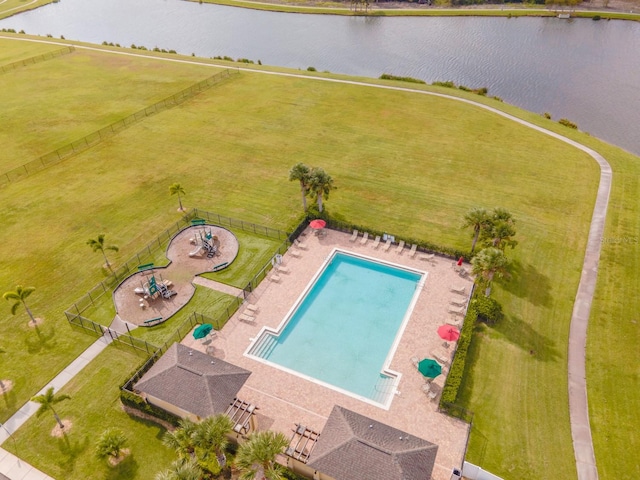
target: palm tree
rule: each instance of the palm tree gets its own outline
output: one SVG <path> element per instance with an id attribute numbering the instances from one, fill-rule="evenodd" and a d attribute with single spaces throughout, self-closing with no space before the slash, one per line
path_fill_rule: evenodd
<path id="1" fill-rule="evenodd" d="M 191 459 L 186 461 L 178 460 L 174 461 L 169 469 L 159 473 L 155 476 L 155 480 L 200 480 L 202 477 L 202 471 L 194 459 Z"/>
<path id="2" fill-rule="evenodd" d="M 89 239 L 86 243 L 92 248 L 93 252 L 100 251 L 103 255 L 107 266 L 111 271 L 111 265 L 106 255 L 105 250 L 110 250 L 116 252 L 120 251 L 118 245 L 112 245 L 106 246 L 104 242 L 105 234 L 101 234 L 95 239 Z"/>
<path id="3" fill-rule="evenodd" d="M 24 287 L 20 285 L 17 285 L 15 291 L 8 291 L 3 294 L 3 298 L 8 301 L 15 301 L 11 308 L 11 312 L 14 316 L 16 314 L 17 310 L 21 304 L 24 306 L 33 324 L 36 324 L 37 322 L 28 306 L 25 301 L 35 290 L 35 287 Z"/>
<path id="4" fill-rule="evenodd" d="M 475 248 L 478 238 L 482 230 L 487 227 L 490 219 L 489 213 L 485 209 L 481 208 L 474 208 L 465 214 L 463 228 L 472 227 L 474 232 L 472 245 L 471 252 L 473 252 Z"/>
<path id="5" fill-rule="evenodd" d="M 173 183 L 169 188 L 170 195 L 174 195 L 176 194 L 178 195 L 179 205 L 179 211 L 184 211 L 184 209 L 181 202 L 181 196 L 187 195 L 184 189 L 181 185 L 180 183 Z"/>
<path id="6" fill-rule="evenodd" d="M 309 181 L 310 171 L 309 167 L 302 163 L 299 163 L 292 167 L 289 173 L 289 181 L 299 181 L 302 198 L 303 207 L 306 212 L 307 206 L 306 196 L 308 192 L 309 188 Z"/>
<path id="7" fill-rule="evenodd" d="M 31 400 L 40 404 L 40 406 L 36 413 L 38 417 L 47 411 L 51 410 L 60 428 L 64 430 L 64 425 L 61 421 L 57 413 L 53 407 L 56 404 L 65 400 L 70 399 L 70 396 L 65 394 L 59 395 L 54 395 L 54 387 L 49 387 L 49 389 L 43 394 L 36 396 L 34 396 Z"/>
<path id="8" fill-rule="evenodd" d="M 494 276 L 500 278 L 509 276 L 507 269 L 509 261 L 502 250 L 494 247 L 489 247 L 482 250 L 471 260 L 472 266 L 472 272 L 486 288 L 485 291 L 485 296 L 489 297 L 491 293 L 491 287 Z"/>
<path id="9" fill-rule="evenodd" d="M 198 428 L 198 424 L 187 418 L 181 420 L 179 423 L 179 427 L 172 431 L 167 431 L 163 438 L 163 443 L 168 447 L 176 450 L 179 460 L 186 461 L 195 458 L 195 452 L 196 444 L 194 439 L 195 433 Z"/>
<path id="10" fill-rule="evenodd" d="M 332 177 L 326 173 L 322 168 L 313 168 L 309 177 L 309 194 L 316 198 L 319 212 L 323 212 L 323 199 L 328 199 L 330 191 L 336 188 L 333 183 Z"/>
<path id="11" fill-rule="evenodd" d="M 279 432 L 265 431 L 252 433 L 246 442 L 241 444 L 238 449 L 235 460 L 236 465 L 242 472 L 240 478 L 242 480 L 251 480 L 255 478 L 263 478 L 269 480 L 282 480 L 285 478 L 282 473 L 283 467 L 275 461 L 277 455 L 281 453 L 287 447 L 289 442 L 285 435 Z"/>
<path id="12" fill-rule="evenodd" d="M 482 235 L 485 245 L 494 247 L 503 250 L 508 246 L 514 248 L 518 242 L 512 238 L 516 235 L 515 226 L 515 221 L 511 213 L 504 209 L 500 208 L 496 208 L 491 212 L 490 222 L 483 231 Z"/>
<path id="13" fill-rule="evenodd" d="M 122 455 L 127 444 L 128 440 L 124 433 L 120 430 L 115 428 L 109 428 L 102 433 L 96 444 L 96 456 L 101 459 L 110 458 L 117 460 Z"/>
<path id="14" fill-rule="evenodd" d="M 227 447 L 229 442 L 227 434 L 233 431 L 234 423 L 226 414 L 220 414 L 219 415 L 208 417 L 198 424 L 193 436 L 196 448 L 198 458 L 206 462 L 210 452 L 214 453 L 216 457 L 218 465 L 223 468 L 226 463 L 226 457 L 224 452 Z"/>

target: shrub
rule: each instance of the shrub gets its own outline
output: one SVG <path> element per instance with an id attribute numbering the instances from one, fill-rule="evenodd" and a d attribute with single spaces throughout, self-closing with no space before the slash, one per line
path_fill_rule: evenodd
<path id="1" fill-rule="evenodd" d="M 601 20 L 601 16 L 600 15 L 596 15 L 592 17 L 593 22 L 594 21 L 598 21 Z"/>
<path id="2" fill-rule="evenodd" d="M 459 88 L 457 89 L 464 91 L 469 92 L 472 90 L 468 87 L 463 85 L 461 85 L 457 87 Z"/>
<path id="3" fill-rule="evenodd" d="M 391 80 L 408 82 L 413 83 L 426 84 L 426 82 L 422 80 L 411 77 L 407 77 L 397 76 L 390 74 L 385 74 L 387 73 L 383 74 L 379 77 L 380 79 Z"/>
<path id="4" fill-rule="evenodd" d="M 148 403 L 140 396 L 126 390 L 121 389 L 120 394 L 121 402 L 125 405 L 168 422 L 177 427 L 180 419 L 174 415 L 166 411 Z"/>
<path id="5" fill-rule="evenodd" d="M 22 34 L 24 34 L 27 33 L 23 30 L 21 30 L 17 33 Z"/>
<path id="6" fill-rule="evenodd" d="M 317 71 L 315 67 L 310 66 L 306 69 L 308 70 L 306 71 L 315 72 Z"/>
<path id="7" fill-rule="evenodd" d="M 576 129 L 579 127 L 574 123 L 567 119 L 563 118 L 562 117 L 559 121 L 558 119 L 558 123 L 565 126 L 569 128 Z"/>
<path id="8" fill-rule="evenodd" d="M 497 96 L 492 96 L 491 98 L 497 101 L 502 102 L 503 102 L 503 99 L 501 97 Z"/>
<path id="9" fill-rule="evenodd" d="M 477 311 L 473 308 L 469 308 L 466 315 L 457 344 L 455 356 L 447 377 L 447 379 L 440 398 L 440 408 L 454 414 L 448 406 L 455 404 L 460 386 L 465 372 L 467 350 L 471 342 L 473 331 L 477 317 Z"/>
<path id="10" fill-rule="evenodd" d="M 550 113 L 546 112 L 544 112 L 543 115 L 546 119 L 551 119 L 552 117 Z"/>
<path id="11" fill-rule="evenodd" d="M 477 314 L 477 319 L 491 325 L 501 320 L 504 316 L 501 305 L 494 299 L 490 297 L 486 297 L 483 295 L 474 295 L 474 297 L 471 301 L 471 305 Z"/>
<path id="12" fill-rule="evenodd" d="M 249 59 L 244 58 L 241 58 L 237 59 L 238 64 L 239 63 L 254 64 L 255 62 Z"/>
<path id="13" fill-rule="evenodd" d="M 443 81 L 445 82 L 439 81 L 437 81 L 432 83 L 433 86 L 439 86 L 447 88 L 456 88 L 456 86 L 454 82 L 452 81 Z"/>

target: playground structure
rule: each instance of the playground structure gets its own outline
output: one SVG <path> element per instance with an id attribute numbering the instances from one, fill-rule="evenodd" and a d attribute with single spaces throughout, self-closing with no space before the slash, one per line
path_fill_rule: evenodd
<path id="1" fill-rule="evenodd" d="M 141 283 L 141 287 L 136 287 L 133 292 L 139 295 L 144 295 L 145 300 L 146 298 L 154 299 L 160 297 L 168 299 L 177 294 L 178 293 L 169 288 L 174 284 L 169 280 L 163 280 L 161 275 L 159 283 L 156 279 L 154 274 L 146 281 L 148 282 Z"/>
<path id="2" fill-rule="evenodd" d="M 195 236 L 190 239 L 190 243 L 196 245 L 196 247 L 193 251 L 189 252 L 189 257 L 199 256 L 203 250 L 206 254 L 206 258 L 213 258 L 218 252 L 219 240 L 217 236 L 212 234 L 211 228 L 207 232 L 206 228 L 202 228 L 201 230 L 197 231 Z"/>

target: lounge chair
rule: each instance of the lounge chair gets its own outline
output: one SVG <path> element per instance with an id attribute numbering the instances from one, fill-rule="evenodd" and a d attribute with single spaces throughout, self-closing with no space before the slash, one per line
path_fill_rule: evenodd
<path id="1" fill-rule="evenodd" d="M 281 265 L 277 265 L 275 268 L 277 272 L 284 273 L 290 273 L 290 271 L 288 267 Z"/>
<path id="2" fill-rule="evenodd" d="M 299 258 L 301 257 L 301 254 L 299 250 L 293 249 L 289 249 L 288 252 L 292 257 Z"/>
<path id="3" fill-rule="evenodd" d="M 431 387 L 430 383 L 424 383 L 421 388 L 422 388 L 422 390 L 425 394 L 429 394 L 431 391 Z"/>
<path id="4" fill-rule="evenodd" d="M 349 240 L 351 242 L 355 242 L 358 236 L 358 230 L 354 228 L 353 233 Z"/>
<path id="5" fill-rule="evenodd" d="M 388 237 L 386 242 L 383 248 L 382 247 L 383 251 L 388 251 L 391 245 L 391 238 Z"/>
<path id="6" fill-rule="evenodd" d="M 244 306 L 246 311 L 253 312 L 253 313 L 257 312 L 258 308 L 256 305 L 250 303 L 246 303 Z"/>
<path id="7" fill-rule="evenodd" d="M 363 235 L 363 237 L 360 242 L 363 246 L 364 245 L 367 243 L 368 237 L 368 232 L 364 232 Z"/>
<path id="8" fill-rule="evenodd" d="M 445 322 L 446 324 L 451 325 L 456 327 L 461 328 L 463 324 L 463 321 L 455 316 L 452 315 L 450 319 Z"/>
<path id="9" fill-rule="evenodd" d="M 255 317 L 243 313 L 239 315 L 239 319 L 243 321 L 251 323 L 255 323 Z"/>
<path id="10" fill-rule="evenodd" d="M 272 282 L 280 282 L 281 278 L 277 273 L 272 273 L 269 277 Z"/>
<path id="11" fill-rule="evenodd" d="M 435 254 L 433 253 L 429 254 L 423 254 L 420 258 L 420 260 L 429 261 L 433 261 L 435 258 Z"/>
<path id="12" fill-rule="evenodd" d="M 419 360 L 419 358 L 414 356 L 411 359 L 412 364 L 417 368 L 418 368 Z"/>
<path id="13" fill-rule="evenodd" d="M 464 307 L 465 306 L 467 302 L 465 298 L 457 299 L 456 300 L 455 298 L 450 300 L 450 304 L 456 306 L 460 307 Z"/>
<path id="14" fill-rule="evenodd" d="M 451 292 L 459 294 L 464 295 L 466 291 L 466 287 L 464 286 L 460 287 L 451 287 L 450 290 Z"/>
<path id="15" fill-rule="evenodd" d="M 432 352 L 431 353 L 432 357 L 439 363 L 442 365 L 447 365 L 451 362 L 448 356 L 449 355 L 437 350 Z"/>
<path id="16" fill-rule="evenodd" d="M 439 392 L 436 390 L 430 390 L 427 394 L 428 397 L 432 400 L 433 400 L 438 396 Z"/>
<path id="17" fill-rule="evenodd" d="M 381 238 L 379 235 L 377 236 L 376 236 L 374 241 L 372 245 L 375 250 L 379 245 Z"/>
<path id="18" fill-rule="evenodd" d="M 404 248 L 405 244 L 405 241 L 403 240 L 401 240 L 398 245 L 396 249 L 396 253 L 399 254 L 401 253 Z"/>
<path id="19" fill-rule="evenodd" d="M 297 239 L 294 240 L 294 245 L 299 248 L 302 249 L 306 249 L 307 247 L 307 245 L 301 242 Z"/>
<path id="20" fill-rule="evenodd" d="M 457 314 L 464 314 L 465 308 L 464 306 L 463 306 L 458 307 L 450 305 L 448 309 L 449 314 L 450 313 Z"/>
<path id="21" fill-rule="evenodd" d="M 409 257 L 412 258 L 414 257 L 417 249 L 417 244 L 412 244 L 409 254 Z"/>

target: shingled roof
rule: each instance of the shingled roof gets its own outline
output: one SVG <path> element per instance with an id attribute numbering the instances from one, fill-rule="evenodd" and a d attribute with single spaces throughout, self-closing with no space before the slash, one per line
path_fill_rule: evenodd
<path id="1" fill-rule="evenodd" d="M 437 445 L 336 405 L 333 409 L 306 464 L 316 470 L 339 480 L 430 480 L 438 447 Z"/>
<path id="2" fill-rule="evenodd" d="M 251 373 L 247 370 L 194 350 L 181 344 L 175 343 L 167 351 L 135 385 L 134 389 L 164 401 L 202 418 L 225 412 Z"/>

